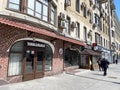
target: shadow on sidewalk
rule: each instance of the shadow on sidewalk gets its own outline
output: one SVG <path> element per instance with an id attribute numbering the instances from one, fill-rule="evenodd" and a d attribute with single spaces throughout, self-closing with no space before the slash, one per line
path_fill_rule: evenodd
<path id="1" fill-rule="evenodd" d="M 101 81 L 108 82 L 116 84 L 120 84 L 120 82 L 116 82 L 105 80 L 92 77 L 90 77 L 78 75 L 67 73 L 65 74 L 73 75 L 73 76 L 85 78 L 90 79 Z M 93 74 L 96 75 L 102 76 L 104 75 L 98 74 Z M 108 78 L 109 78 L 109 77 L 108 76 Z"/>

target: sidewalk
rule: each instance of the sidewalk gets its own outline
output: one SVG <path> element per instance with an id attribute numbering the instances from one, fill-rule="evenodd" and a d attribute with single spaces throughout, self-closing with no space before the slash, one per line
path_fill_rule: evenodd
<path id="1" fill-rule="evenodd" d="M 98 70 L 94 71 L 87 70 L 81 69 L 75 70 L 74 73 L 65 73 L 53 76 L 46 77 L 39 79 L 37 79 L 29 81 L 17 83 L 11 84 L 0 86 L 0 90 L 109 90 L 107 89 L 112 90 L 120 90 L 120 64 L 111 64 L 109 67 L 108 71 L 108 75 L 107 76 L 103 76 L 103 72 L 97 71 Z"/>

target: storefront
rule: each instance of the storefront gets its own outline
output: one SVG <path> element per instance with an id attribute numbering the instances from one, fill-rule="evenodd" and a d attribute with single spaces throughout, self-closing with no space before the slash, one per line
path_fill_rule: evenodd
<path id="1" fill-rule="evenodd" d="M 89 49 L 86 49 L 82 51 L 81 54 L 81 68 L 89 69 L 94 70 L 98 68 L 98 66 L 97 61 L 100 56 L 100 53 L 94 51 Z"/>
<path id="2" fill-rule="evenodd" d="M 81 41 L 68 38 L 54 33 L 55 32 L 50 32 L 49 30 L 36 27 L 25 24 L 19 23 L 16 20 L 16 22 L 5 19 L 0 19 L 0 37 L 1 35 L 0 42 L 1 40 L 0 45 L 3 48 L 0 48 L 0 67 L 1 65 L 0 72 L 1 72 L 0 77 L 1 78 L 4 80 L 6 80 L 11 83 L 13 82 L 17 82 L 35 79 L 35 78 L 39 78 L 50 75 L 58 74 L 63 72 L 65 68 L 70 67 L 78 67 L 79 59 L 79 51 L 77 50 L 71 50 L 69 47 L 69 45 L 74 45 L 74 48 L 77 49 L 75 48 L 79 49 L 81 46 L 85 46 L 86 45 L 82 42 Z M 68 47 L 70 49 L 70 53 L 68 49 Z M 71 57 L 69 57 L 67 56 L 71 55 Z"/>
<path id="3" fill-rule="evenodd" d="M 8 72 L 8 76 L 21 75 L 23 76 L 23 80 L 29 80 L 37 78 L 40 78 L 44 76 L 44 72 L 47 70 L 51 70 L 52 66 L 52 64 L 53 52 L 54 52 L 52 48 L 51 49 L 52 44 L 48 43 L 50 42 L 46 43 L 42 42 L 43 40 L 38 39 L 39 41 L 34 41 L 27 38 L 27 39 L 20 40 L 14 43 L 10 49 L 9 54 L 9 59 Z M 39 42 L 40 40 L 41 42 Z"/>

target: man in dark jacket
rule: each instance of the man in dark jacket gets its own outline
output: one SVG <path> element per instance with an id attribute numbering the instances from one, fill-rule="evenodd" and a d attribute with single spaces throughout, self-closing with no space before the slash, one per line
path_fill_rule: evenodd
<path id="1" fill-rule="evenodd" d="M 107 74 L 107 70 L 109 63 L 107 59 L 103 58 L 101 61 L 101 67 L 103 68 L 104 74 L 102 75 L 106 76 Z"/>

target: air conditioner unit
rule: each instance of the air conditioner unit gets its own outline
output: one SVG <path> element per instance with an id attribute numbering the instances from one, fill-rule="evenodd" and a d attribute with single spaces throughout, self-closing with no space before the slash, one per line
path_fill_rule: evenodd
<path id="1" fill-rule="evenodd" d="M 90 5 L 93 5 L 93 0 L 88 0 L 90 1 Z"/>
<path id="2" fill-rule="evenodd" d="M 70 6 L 71 4 L 71 0 L 65 0 L 65 4 L 66 6 Z"/>
<path id="3" fill-rule="evenodd" d="M 93 9 L 97 8 L 97 4 L 94 4 L 93 7 Z"/>
<path id="4" fill-rule="evenodd" d="M 61 12 L 60 11 L 59 19 L 64 20 L 65 20 L 65 14 Z"/>
<path id="5" fill-rule="evenodd" d="M 72 28 L 76 28 L 77 26 L 78 25 L 74 22 L 72 22 L 71 26 Z"/>
<path id="6" fill-rule="evenodd" d="M 93 25 L 93 28 L 97 27 L 97 24 L 95 22 Z"/>
<path id="7" fill-rule="evenodd" d="M 81 9 L 82 11 L 84 7 L 86 7 L 85 1 L 84 3 L 83 1 L 81 5 Z"/>
<path id="8" fill-rule="evenodd" d="M 66 24 L 65 21 L 61 21 L 63 20 L 59 21 L 59 28 L 65 29 L 66 28 L 65 25 Z"/>

